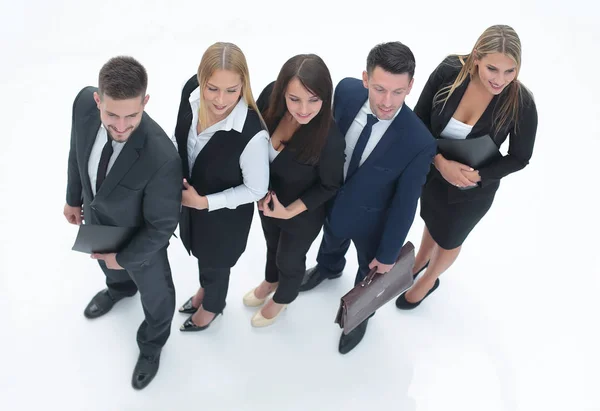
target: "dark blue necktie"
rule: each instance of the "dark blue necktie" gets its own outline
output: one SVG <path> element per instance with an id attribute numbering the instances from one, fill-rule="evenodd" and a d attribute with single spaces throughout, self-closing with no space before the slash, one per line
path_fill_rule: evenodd
<path id="1" fill-rule="evenodd" d="M 364 152 L 366 146 L 371 134 L 372 126 L 379 120 L 373 115 L 368 113 L 367 118 L 367 123 L 363 129 L 358 139 L 352 154 L 350 162 L 347 172 L 346 180 L 354 174 L 358 168 L 360 163 L 361 158 Z"/>

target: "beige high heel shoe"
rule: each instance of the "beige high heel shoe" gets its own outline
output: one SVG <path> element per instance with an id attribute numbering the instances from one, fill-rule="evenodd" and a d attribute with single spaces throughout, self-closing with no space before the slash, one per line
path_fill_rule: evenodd
<path id="1" fill-rule="evenodd" d="M 266 327 L 272 325 L 277 319 L 287 308 L 287 303 L 280 310 L 276 316 L 270 319 L 265 318 L 262 314 L 262 308 L 257 311 L 251 320 L 251 325 L 254 327 Z"/>
<path id="2" fill-rule="evenodd" d="M 271 292 L 263 299 L 260 299 L 256 297 L 255 292 L 258 287 L 256 287 L 244 295 L 243 300 L 244 305 L 250 307 L 256 307 L 260 306 L 275 292 L 276 288 Z"/>

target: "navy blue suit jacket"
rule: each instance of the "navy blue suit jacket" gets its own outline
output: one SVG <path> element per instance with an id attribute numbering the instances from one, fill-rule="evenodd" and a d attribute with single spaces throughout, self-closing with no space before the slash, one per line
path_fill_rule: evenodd
<path id="1" fill-rule="evenodd" d="M 367 159 L 344 184 L 330 204 L 328 216 L 328 222 L 333 234 L 338 238 L 357 239 L 378 243 L 376 255 L 377 260 L 385 265 L 395 263 L 415 216 L 417 204 L 433 158 L 436 153 L 436 142 L 430 132 L 409 107 L 404 104 L 400 111 Z M 334 118 L 344 137 L 368 97 L 368 91 L 360 80 L 352 78 L 345 78 L 337 85 L 334 97 Z"/>

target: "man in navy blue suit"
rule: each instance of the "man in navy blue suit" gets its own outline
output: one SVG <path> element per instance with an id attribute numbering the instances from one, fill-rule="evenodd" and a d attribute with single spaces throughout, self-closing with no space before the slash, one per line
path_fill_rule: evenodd
<path id="1" fill-rule="evenodd" d="M 367 58 L 367 66 L 361 79 L 345 78 L 336 87 L 334 98 L 334 115 L 336 123 L 346 139 L 346 159 L 344 167 L 344 184 L 329 204 L 327 217 L 323 229 L 323 237 L 317 258 L 317 265 L 306 272 L 301 291 L 311 290 L 324 280 L 340 277 L 346 263 L 345 255 L 352 240 L 357 251 L 359 267 L 354 283 L 359 283 L 374 266 L 381 273 L 386 273 L 393 267 L 413 222 L 419 197 L 436 150 L 435 140 L 421 121 L 403 102 L 412 88 L 415 62 L 411 49 L 399 42 L 390 42 L 374 46 Z M 345 354 L 359 344 L 366 331 L 368 319 L 347 335 L 341 335 L 338 352 Z"/>

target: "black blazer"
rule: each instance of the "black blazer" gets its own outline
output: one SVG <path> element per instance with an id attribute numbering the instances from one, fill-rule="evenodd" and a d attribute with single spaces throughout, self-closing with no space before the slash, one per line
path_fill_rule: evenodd
<path id="1" fill-rule="evenodd" d="M 283 206 L 287 206 L 299 198 L 307 207 L 306 211 L 287 221 L 296 220 L 312 219 L 316 217 L 322 224 L 325 214 L 325 203 L 333 197 L 343 182 L 343 172 L 345 157 L 345 140 L 332 119 L 330 130 L 318 161 L 313 165 L 304 163 L 298 160 L 294 147 L 294 140 L 280 152 L 270 165 L 270 189 L 275 192 Z M 275 82 L 271 82 L 263 91 L 257 101 L 257 106 L 262 113 L 266 111 L 273 88 Z M 274 129 L 268 132 L 273 133 Z"/>
<path id="2" fill-rule="evenodd" d="M 495 192 L 502 178 L 527 166 L 532 155 L 536 134 L 538 118 L 535 103 L 530 93 L 522 86 L 522 97 L 518 116 L 517 133 L 513 132 L 514 126 L 513 122 L 507 124 L 495 133 L 493 129 L 493 117 L 495 108 L 499 107 L 507 96 L 506 90 L 494 97 L 467 137 L 473 138 L 489 134 L 499 148 L 510 134 L 508 154 L 478 170 L 481 177 L 480 188 L 491 186 L 489 191 Z M 419 98 L 414 110 L 435 137 L 439 138 L 441 133 L 451 119 L 463 96 L 470 81 L 469 76 L 453 93 L 441 112 L 442 103 L 433 107 L 433 99 L 436 93 L 444 87 L 453 83 L 462 67 L 458 56 L 449 56 L 438 66 L 430 76 Z M 478 188 L 464 191 L 464 195 L 477 195 Z"/>
<path id="3" fill-rule="evenodd" d="M 144 111 L 141 123 L 129 138 L 95 197 L 92 191 L 88 173 L 88 162 L 101 122 L 99 112 L 93 97 L 95 87 L 87 87 L 81 90 L 74 101 L 70 149 L 68 167 L 68 179 L 66 201 L 70 206 L 83 206 L 85 223 L 125 227 L 140 227 L 132 239 L 116 257 L 118 263 L 127 270 L 135 270 L 151 263 L 152 259 L 156 252 L 166 247 L 178 224 L 181 205 L 181 185 L 183 180 L 181 161 L 173 143 L 160 126 L 156 123 Z"/>

